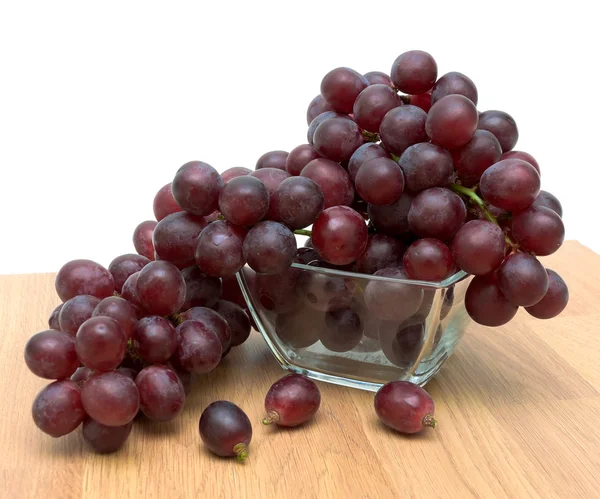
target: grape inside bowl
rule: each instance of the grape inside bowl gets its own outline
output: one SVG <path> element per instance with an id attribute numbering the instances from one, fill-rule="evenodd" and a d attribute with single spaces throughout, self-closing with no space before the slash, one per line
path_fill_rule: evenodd
<path id="1" fill-rule="evenodd" d="M 431 379 L 454 350 L 470 320 L 464 306 L 464 298 L 471 276 L 461 271 L 440 282 L 429 282 L 413 280 L 385 271 L 372 275 L 361 274 L 303 264 L 295 263 L 283 274 L 267 276 L 255 273 L 246 266 L 237 275 L 243 294 L 260 333 L 283 368 L 323 381 L 373 391 L 392 380 L 404 380 L 423 385 Z"/>

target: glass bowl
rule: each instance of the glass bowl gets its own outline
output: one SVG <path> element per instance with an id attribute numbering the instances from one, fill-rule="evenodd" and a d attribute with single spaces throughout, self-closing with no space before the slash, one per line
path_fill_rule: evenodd
<path id="1" fill-rule="evenodd" d="M 422 385 L 431 379 L 454 350 L 464 331 L 469 319 L 464 306 L 464 297 L 471 275 L 460 272 L 441 282 L 426 282 L 367 275 L 295 263 L 285 274 L 268 276 L 257 274 L 246 266 L 238 274 L 238 280 L 249 309 L 260 332 L 274 355 L 284 369 L 327 382 L 374 391 L 387 382 L 393 380 L 406 380 Z"/>

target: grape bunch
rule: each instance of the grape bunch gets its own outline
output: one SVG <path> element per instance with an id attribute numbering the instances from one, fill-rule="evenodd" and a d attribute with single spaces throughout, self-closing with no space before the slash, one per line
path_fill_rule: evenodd
<path id="1" fill-rule="evenodd" d="M 372 280 L 359 299 L 347 280 L 295 272 L 294 262 L 400 280 L 441 281 L 461 270 L 473 276 L 464 298 L 468 314 L 481 325 L 498 326 L 511 321 L 520 306 L 533 316 L 544 320 L 558 315 L 568 303 L 568 287 L 555 271 L 545 268 L 537 257 L 553 254 L 565 239 L 561 205 L 556 197 L 540 188 L 540 167 L 532 155 L 515 149 L 519 133 L 514 119 L 504 111 L 477 111 L 478 91 L 472 80 L 457 71 L 438 77 L 436 60 L 426 52 L 414 50 L 402 54 L 394 61 L 389 75 L 376 71 L 363 74 L 342 66 L 327 73 L 307 111 L 307 140 L 289 152 L 276 150 L 260 156 L 254 170 L 237 166 L 221 173 L 203 161 L 191 161 L 178 168 L 173 179 L 156 193 L 153 203 L 155 219 L 141 222 L 132 233 L 136 253 L 117 256 L 107 268 L 91 260 L 75 260 L 63 265 L 56 278 L 56 292 L 63 303 L 50 314 L 49 329 L 32 336 L 25 348 L 25 361 L 34 374 L 53 381 L 34 400 L 33 417 L 38 428 L 55 438 L 67 434 L 83 423 L 83 438 L 98 452 L 115 451 L 126 441 L 137 413 L 155 421 L 168 421 L 180 414 L 194 377 L 214 370 L 233 347 L 241 345 L 250 335 L 251 319 L 236 276 L 245 266 L 263 307 L 277 314 L 277 333 L 291 345 L 300 349 L 320 340 L 329 351 L 351 350 L 370 329 L 362 312 L 366 309 L 380 321 L 378 334 L 393 328 L 392 341 L 382 348 L 396 352 L 411 345 L 396 345 L 398 323 L 405 338 L 422 337 L 421 324 L 403 323 L 409 316 L 426 316 L 432 302 L 421 288 Z M 305 414 L 277 412 L 267 406 L 268 421 L 286 425 L 311 417 L 319 402 L 314 392 L 304 395 Z M 238 456 L 245 453 L 252 432 L 243 421 L 238 428 Z M 226 403 L 213 406 L 201 428 L 215 426 L 211 415 L 237 411 Z M 303 314 L 297 299 L 324 313 L 318 318 Z M 303 248 L 297 248 L 296 235 L 311 236 Z"/>

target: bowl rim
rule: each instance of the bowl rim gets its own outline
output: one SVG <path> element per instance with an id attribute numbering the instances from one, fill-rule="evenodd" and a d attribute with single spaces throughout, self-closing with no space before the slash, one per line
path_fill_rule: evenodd
<path id="1" fill-rule="evenodd" d="M 352 278 L 366 279 L 370 281 L 379 281 L 391 283 L 401 283 L 414 286 L 442 289 L 452 286 L 470 275 L 461 270 L 441 281 L 427 281 L 378 276 L 370 274 L 364 274 L 323 267 L 319 267 L 305 264 L 293 263 L 290 267 L 302 270 L 329 275 Z"/>

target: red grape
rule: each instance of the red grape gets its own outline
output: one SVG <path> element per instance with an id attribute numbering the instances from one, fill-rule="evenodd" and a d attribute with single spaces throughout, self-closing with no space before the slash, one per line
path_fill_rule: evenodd
<path id="1" fill-rule="evenodd" d="M 507 300 L 498 286 L 497 278 L 495 274 L 489 274 L 484 276 L 477 276 L 473 278 L 468 287 L 465 297 L 465 307 L 470 317 L 476 322 L 485 326 L 499 326 L 507 323 L 517 314 L 518 308 Z"/>
<path id="2" fill-rule="evenodd" d="M 367 244 L 366 248 L 356 261 L 354 267 L 355 272 L 367 274 L 372 274 L 381 269 L 391 267 L 396 267 L 401 264 L 405 247 L 403 243 L 391 237 L 384 234 L 373 234 L 368 236 Z"/>
<path id="3" fill-rule="evenodd" d="M 504 259 L 506 246 L 504 233 L 499 226 L 489 221 L 477 220 L 471 220 L 461 227 L 455 236 L 452 242 L 452 250 L 454 258 L 458 266 L 463 270 L 468 273 L 476 275 L 485 275 L 497 269 Z"/>
<path id="4" fill-rule="evenodd" d="M 568 304 L 569 296 L 568 287 L 562 278 L 554 271 L 550 269 L 546 269 L 549 284 L 547 292 L 541 300 L 534 305 L 524 308 L 529 314 L 539 319 L 550 319 L 560 314 Z"/>
<path id="5" fill-rule="evenodd" d="M 302 271 L 298 277 L 298 293 L 308 307 L 324 312 L 337 305 L 351 303 L 355 287 L 355 282 L 350 279 L 345 279 L 341 277 L 323 274 L 313 271 Z"/>
<path id="6" fill-rule="evenodd" d="M 444 97 L 453 94 L 459 94 L 464 96 L 471 100 L 475 106 L 477 105 L 478 99 L 478 92 L 472 80 L 462 73 L 456 72 L 449 72 L 438 79 L 433 88 L 431 99 L 432 104 L 433 104 Z"/>
<path id="7" fill-rule="evenodd" d="M 451 240 L 466 220 L 466 208 L 461 198 L 450 190 L 438 187 L 434 187 L 421 192 L 413 199 L 408 215 L 408 221 L 411 229 L 418 237 L 426 237 L 439 239 L 445 241 Z"/>
<path id="8" fill-rule="evenodd" d="M 234 275 L 222 278 L 222 290 L 221 299 L 225 300 L 230 301 L 237 304 L 243 308 L 248 307 L 244 298 L 236 276 Z"/>
<path id="9" fill-rule="evenodd" d="M 388 360 L 396 366 L 405 369 L 410 369 L 416 362 L 423 346 L 425 335 L 425 326 L 424 321 L 413 322 L 413 318 L 400 323 L 393 321 L 382 321 L 379 330 L 379 337 L 382 351 Z M 420 317 L 426 317 L 426 315 Z"/>
<path id="10" fill-rule="evenodd" d="M 519 212 L 529 207 L 535 200 L 540 190 L 540 176 L 531 165 L 523 160 L 513 159 L 507 159 L 498 162 L 487 169 L 481 177 L 480 188 L 482 194 L 486 201 L 499 208 L 513 212 Z"/>
<path id="11" fill-rule="evenodd" d="M 400 157 L 399 164 L 403 172 L 406 183 L 406 188 L 414 193 L 433 187 L 444 187 L 449 185 L 452 181 L 454 171 L 452 157 L 449 152 L 434 144 L 430 143 L 419 143 L 408 147 Z"/>
<path id="12" fill-rule="evenodd" d="M 375 158 L 364 163 L 359 169 L 355 179 L 355 184 L 358 194 L 368 203 L 375 205 L 388 205 L 393 203 L 399 199 L 404 189 L 405 181 L 402 170 L 394 160 L 387 158 Z"/>
<path id="13" fill-rule="evenodd" d="M 63 302 L 78 295 L 90 295 L 98 298 L 102 298 L 113 295 L 115 288 L 114 279 L 109 271 L 99 264 L 90 260 L 81 259 L 71 261 L 65 264 L 59 271 L 56 277 L 55 286 L 58 295 Z"/>
<path id="14" fill-rule="evenodd" d="M 115 371 L 92 374 L 85 382 L 81 391 L 81 399 L 86 413 L 97 422 L 107 426 L 122 426 L 128 424 L 137 415 L 139 408 L 139 392 L 133 380 L 126 376 Z"/>
<path id="15" fill-rule="evenodd" d="M 520 159 L 525 161 L 531 164 L 535 168 L 537 172 L 541 175 L 540 167 L 536 159 L 530 154 L 526 152 L 520 151 L 516 151 L 512 150 L 503 153 L 501 157 L 502 160 L 507 159 Z"/>
<path id="16" fill-rule="evenodd" d="M 199 216 L 203 216 L 208 215 L 217 209 L 217 205 L 220 193 L 224 184 L 222 179 L 216 170 L 209 164 L 199 161 L 191 161 L 179 168 L 172 183 L 172 193 L 175 200 L 179 206 L 189 213 Z"/>
<path id="17" fill-rule="evenodd" d="M 293 176 L 298 176 L 306 165 L 311 161 L 320 157 L 319 153 L 315 149 L 313 145 L 307 144 L 302 144 L 293 149 L 289 154 L 286 160 L 286 171 Z"/>
<path id="18" fill-rule="evenodd" d="M 221 295 L 222 285 L 221 280 L 217 277 L 209 276 L 205 274 L 195 265 L 182 271 L 182 275 L 186 284 L 186 297 L 184 303 L 181 307 L 183 311 L 196 306 L 207 307 L 213 307 L 217 302 Z"/>
<path id="19" fill-rule="evenodd" d="M 523 251 L 532 252 L 539 256 L 544 256 L 552 254 L 562 245 L 565 234 L 565 229 L 561 217 L 552 209 L 541 206 L 533 206 L 513 217 L 511 227 L 512 231 L 512 235 Z"/>
<path id="20" fill-rule="evenodd" d="M 155 261 L 144 267 L 140 272 L 137 282 L 137 291 L 144 308 L 154 315 L 167 315 L 179 311 L 185 300 L 185 295 L 186 289 L 185 282 L 179 270 L 171 263 L 164 261 Z"/>
<path id="21" fill-rule="evenodd" d="M 422 93 L 424 94 L 410 95 L 410 105 L 416 106 L 420 108 L 427 113 L 431 107 L 431 93 Z"/>
<path id="22" fill-rule="evenodd" d="M 312 180 L 319 185 L 323 193 L 324 199 L 324 208 L 341 205 L 349 205 L 353 202 L 354 196 L 354 189 L 350 178 L 346 170 L 336 162 L 323 158 L 318 158 L 308 163 L 301 173 L 301 177 L 306 177 Z"/>
<path id="23" fill-rule="evenodd" d="M 255 170 L 259 170 L 265 168 L 272 168 L 281 170 L 285 170 L 285 164 L 289 153 L 287 151 L 275 150 L 276 151 L 271 151 L 264 154 L 258 159 L 256 165 Z"/>
<path id="24" fill-rule="evenodd" d="M 404 267 L 409 277 L 413 279 L 428 281 L 439 281 L 444 279 L 454 270 L 454 261 L 450 250 L 447 245 L 437 239 L 429 238 L 424 238 L 416 241 L 408 247 L 403 258 Z"/>
<path id="25" fill-rule="evenodd" d="M 262 220 L 267 213 L 269 206 L 269 192 L 267 186 L 260 180 L 254 177 L 248 175 L 235 178 L 229 181 L 224 187 L 219 198 L 219 208 L 221 212 L 228 221 L 235 225 L 242 226 L 251 226 Z"/>
<path id="26" fill-rule="evenodd" d="M 394 154 L 400 155 L 410 146 L 417 143 L 429 141 L 424 127 L 428 116 L 421 108 L 410 105 L 405 105 L 391 110 L 384 116 L 379 129 L 383 145 Z"/>
<path id="27" fill-rule="evenodd" d="M 290 177 L 290 175 L 285 169 L 269 168 L 262 168 L 251 173 L 250 176 L 257 178 L 263 182 L 267 188 L 269 193 L 270 204 L 265 219 L 272 220 L 275 215 L 273 203 L 273 197 L 276 190 L 283 181 Z"/>
<path id="28" fill-rule="evenodd" d="M 115 285 L 115 290 L 120 293 L 125 282 L 132 274 L 141 270 L 146 264 L 150 263 L 151 260 L 139 254 L 125 254 L 113 259 L 108 268 L 114 279 Z"/>
<path id="29" fill-rule="evenodd" d="M 182 211 L 182 208 L 178 205 L 173 196 L 171 183 L 168 183 L 159 190 L 155 196 L 153 203 L 153 209 L 156 220 L 159 222 L 168 215 Z"/>
<path id="30" fill-rule="evenodd" d="M 156 221 L 144 221 L 137 226 L 133 234 L 133 242 L 136 252 L 150 260 L 154 260 L 154 248 L 152 240 L 154 228 L 156 227 L 157 223 Z"/>
<path id="31" fill-rule="evenodd" d="M 212 403 L 203 410 L 199 423 L 199 429 L 202 440 L 209 450 L 215 454 L 223 457 L 236 456 L 239 461 L 245 460 L 248 455 L 248 447 L 252 438 L 252 426 L 246 414 L 236 405 L 227 401 L 220 400 Z"/>
<path id="32" fill-rule="evenodd" d="M 82 433 L 84 441 L 96 452 L 102 454 L 115 452 L 121 448 L 128 438 L 132 428 L 133 422 L 120 426 L 106 426 L 88 417 L 83 423 L 83 428 Z"/>
<path id="33" fill-rule="evenodd" d="M 498 283 L 501 290 L 506 299 L 515 305 L 527 307 L 536 304 L 543 298 L 547 291 L 549 286 L 547 274 L 542 264 L 532 255 L 525 253 L 513 253 L 506 258 L 498 270 Z"/>
<path id="34" fill-rule="evenodd" d="M 175 352 L 177 348 L 177 339 L 175 329 L 167 319 L 159 316 L 144 317 L 136 323 L 133 333 L 133 344 L 137 352 L 142 359 L 150 364 L 167 362 Z"/>
<path id="35" fill-rule="evenodd" d="M 139 392 L 140 402 L 140 409 L 149 419 L 162 422 L 169 421 L 175 418 L 183 409 L 185 398 L 184 388 L 180 380 L 174 371 L 162 365 L 154 365 L 145 368 L 136 376 L 135 383 Z"/>
<path id="36" fill-rule="evenodd" d="M 307 112 L 307 124 L 310 125 L 313 120 L 319 115 L 325 112 L 333 111 L 333 107 L 319 94 L 311 101 L 308 107 Z"/>
<path id="37" fill-rule="evenodd" d="M 236 226 L 226 221 L 217 221 L 206 227 L 200 234 L 196 242 L 195 256 L 198 267 L 206 274 L 217 277 L 223 277 L 232 276 L 244 266 L 245 262 L 243 254 L 243 242 L 247 232 L 245 228 Z"/>
<path id="38" fill-rule="evenodd" d="M 346 161 L 350 159 L 355 150 L 363 144 L 363 137 L 359 126 L 352 120 L 348 118 L 339 117 L 333 117 L 322 122 L 316 129 L 313 136 L 314 149 L 322 156 L 336 162 Z"/>
<path id="39" fill-rule="evenodd" d="M 390 158 L 390 154 L 381 145 L 371 142 L 367 142 L 359 147 L 350 158 L 348 166 L 348 172 L 353 183 L 354 182 L 359 169 L 364 163 L 376 158 Z"/>
<path id="40" fill-rule="evenodd" d="M 314 310 L 298 307 L 287 313 L 277 315 L 275 326 L 275 330 L 277 335 L 282 342 L 292 348 L 298 349 L 308 347 L 319 341 L 319 332 L 324 326 L 324 314 L 318 313 Z"/>
<path id="41" fill-rule="evenodd" d="M 261 306 L 267 310 L 272 311 L 278 314 L 289 312 L 295 308 L 298 298 L 296 294 L 296 286 L 299 274 L 297 269 L 290 268 L 280 274 L 272 275 L 257 274 L 255 284 L 255 292 Z"/>
<path id="42" fill-rule="evenodd" d="M 71 377 L 70 379 L 75 382 L 81 387 L 83 384 L 94 371 L 88 367 L 82 366 L 77 369 Z M 79 359 L 78 362 L 79 365 Z"/>
<path id="43" fill-rule="evenodd" d="M 324 347 L 333 352 L 344 352 L 349 351 L 359 344 L 362 338 L 364 325 L 360 316 L 353 307 L 343 306 L 334 306 L 327 311 L 325 315 L 325 327 L 319 331 L 319 338 Z"/>
<path id="44" fill-rule="evenodd" d="M 377 230 L 389 235 L 398 236 L 407 233 L 409 230 L 408 215 L 410 207 L 414 199 L 415 195 L 405 190 L 397 201 L 389 205 L 383 205 L 379 206 L 371 205 L 368 206 L 368 212 L 370 220 L 373 225 Z"/>
<path id="45" fill-rule="evenodd" d="M 207 225 L 206 221 L 203 217 L 195 216 L 186 212 L 179 212 L 167 216 L 160 221 L 156 227 L 153 234 L 153 242 L 155 251 L 159 260 L 165 260 L 177 265 L 183 265 L 187 266 L 194 263 L 194 251 L 196 240 L 201 232 Z"/>
<path id="46" fill-rule="evenodd" d="M 392 109 L 403 104 L 397 94 L 389 85 L 381 84 L 375 84 L 367 87 L 360 93 L 355 102 L 353 108 L 354 121 L 363 129 L 374 133 L 378 133 L 381 122 L 386 113 Z"/>
<path id="47" fill-rule="evenodd" d="M 500 144 L 494 135 L 486 130 L 476 130 L 470 141 L 461 147 L 453 150 L 452 155 L 458 176 L 464 185 L 471 186 L 476 184 L 485 170 L 499 161 L 502 154 L 502 150 Z"/>
<path id="48" fill-rule="evenodd" d="M 140 318 L 147 314 L 147 311 L 145 310 L 137 291 L 137 282 L 139 278 L 140 272 L 136 272 L 129 277 L 125 282 L 122 289 L 121 297 L 126 300 L 133 305 L 136 312 L 136 316 Z"/>
<path id="49" fill-rule="evenodd" d="M 344 67 L 340 67 L 329 72 L 322 80 L 320 89 L 321 94 L 334 110 L 344 113 L 352 113 L 354 103 L 361 91 L 369 85 L 368 80 L 360 74 L 350 68 Z"/>
<path id="50" fill-rule="evenodd" d="M 187 371 L 197 373 L 204 373 L 213 370 L 218 364 L 221 358 L 223 351 L 221 342 L 214 331 L 208 326 L 199 321 L 191 320 L 186 320 L 177 327 L 177 340 L 178 344 L 176 353 L 179 364 Z"/>
<path id="51" fill-rule="evenodd" d="M 393 84 L 391 80 L 390 76 L 385 73 L 378 71 L 372 71 L 362 75 L 366 78 L 370 85 L 379 84 L 384 84 L 393 87 Z"/>
<path id="52" fill-rule="evenodd" d="M 561 217 L 563 216 L 562 206 L 559 200 L 552 194 L 544 190 L 540 190 L 539 194 L 531 206 L 540 206 L 552 209 L 554 211 Z"/>
<path id="53" fill-rule="evenodd" d="M 55 307 L 48 320 L 49 329 L 60 330 L 59 316 L 63 305 L 65 305 L 62 303 Z"/>
<path id="54" fill-rule="evenodd" d="M 437 78 L 437 64 L 433 57 L 428 53 L 420 50 L 412 50 L 402 54 L 396 58 L 392 66 L 390 75 L 395 86 L 401 91 L 410 94 L 419 94 L 427 92 L 433 88 Z"/>
<path id="55" fill-rule="evenodd" d="M 423 301 L 423 289 L 407 281 L 409 277 L 404 270 L 400 268 L 386 268 L 375 272 L 375 276 L 387 278 L 385 281 L 376 280 L 372 280 L 368 283 L 364 293 L 365 301 L 368 310 L 377 317 L 383 320 L 390 320 L 401 322 L 414 314 L 420 307 Z"/>
<path id="56" fill-rule="evenodd" d="M 263 419 L 263 424 L 267 425 L 275 422 L 279 426 L 291 427 L 300 425 L 312 419 L 320 407 L 321 397 L 319 389 L 313 381 L 304 375 L 298 374 L 290 374 L 283 377 L 273 384 L 267 393 L 265 400 L 265 410 L 268 416 Z"/>
<path id="57" fill-rule="evenodd" d="M 232 179 L 241 176 L 245 176 L 250 174 L 253 171 L 244 167 L 233 167 L 228 169 L 221 173 L 221 177 L 225 185 L 227 183 Z"/>
<path id="58" fill-rule="evenodd" d="M 230 346 L 232 339 L 232 332 L 226 319 L 214 310 L 204 307 L 193 307 L 182 314 L 182 320 L 184 321 L 189 320 L 201 322 L 206 327 L 213 331 L 219 339 L 221 343 L 223 352 Z"/>
<path id="59" fill-rule="evenodd" d="M 118 322 L 127 338 L 131 338 L 135 326 L 137 321 L 137 316 L 135 308 L 129 301 L 119 297 L 114 296 L 112 297 L 108 297 L 99 302 L 92 314 L 93 317 L 100 316 L 110 317 Z"/>
<path id="60" fill-rule="evenodd" d="M 92 316 L 94 310 L 101 300 L 95 296 L 85 295 L 79 295 L 67 300 L 62 307 L 59 317 L 60 330 L 68 333 L 74 336 L 77 332 L 80 326 L 88 319 Z"/>
<path id="61" fill-rule="evenodd" d="M 434 412 L 434 404 L 429 394 L 418 385 L 405 381 L 393 381 L 386 384 L 379 389 L 375 396 L 374 404 L 377 415 L 384 424 L 397 431 L 409 434 L 418 433 L 426 427 L 435 427 L 437 421 L 433 418 Z"/>
<path id="62" fill-rule="evenodd" d="M 281 273 L 292 264 L 297 249 L 295 236 L 286 226 L 280 223 L 271 221 L 264 221 L 253 227 L 247 234 L 243 244 L 243 255 L 249 266 L 254 270 L 259 273 L 272 275 Z"/>
<path id="63" fill-rule="evenodd" d="M 52 330 L 46 330 L 36 334 L 29 339 L 25 347 L 25 361 L 29 369 L 36 375 L 43 378 L 52 379 L 60 379 L 67 378 L 75 372 L 80 364 L 75 348 L 75 340 L 72 335 L 62 331 Z"/>
<path id="64" fill-rule="evenodd" d="M 293 230 L 304 228 L 312 224 L 323 210 L 324 204 L 324 198 L 323 193 L 318 184 L 309 178 L 299 176 L 286 179 L 279 185 L 271 199 L 271 209 L 273 213 L 273 219 L 282 223 Z"/>
<path id="65" fill-rule="evenodd" d="M 236 304 L 232 302 L 224 300 L 219 300 L 215 306 L 215 311 L 227 321 L 231 334 L 231 346 L 239 346 L 247 340 L 251 331 L 251 325 L 248 316 L 244 310 Z"/>
<path id="66" fill-rule="evenodd" d="M 33 420 L 37 427 L 45 433 L 55 438 L 65 435 L 75 430 L 83 421 L 85 417 L 85 412 L 82 403 L 80 390 L 77 384 L 70 380 L 60 380 L 52 383 L 43 388 L 36 397 L 33 403 L 32 412 Z"/>
<path id="67" fill-rule="evenodd" d="M 445 97 L 434 103 L 427 115 L 426 128 L 427 135 L 436 143 L 445 148 L 450 149 L 463 146 L 471 140 L 477 128 L 478 120 L 478 114 L 475 105 L 467 98 L 461 95 L 454 94 Z"/>
<path id="68" fill-rule="evenodd" d="M 338 117 L 343 118 L 349 118 L 349 116 L 331 111 L 327 111 L 329 112 L 324 112 L 315 117 L 312 122 L 311 122 L 307 131 L 307 141 L 309 144 L 314 146 L 314 134 L 319 125 L 330 118 L 334 118 Z"/>
<path id="69" fill-rule="evenodd" d="M 93 317 L 84 322 L 79 329 L 75 340 L 75 344 L 78 357 L 85 366 L 98 371 L 107 371 L 117 368 L 125 356 L 127 345 L 127 338 L 121 327 L 117 321 L 109 317 Z"/>
<path id="70" fill-rule="evenodd" d="M 514 119 L 508 114 L 502 111 L 491 110 L 493 111 L 486 111 L 480 114 L 478 127 L 479 129 L 488 130 L 496 136 L 504 152 L 512 150 L 516 144 L 518 139 L 518 130 Z"/>
<path id="71" fill-rule="evenodd" d="M 344 265 L 354 262 L 366 248 L 368 232 L 364 219 L 357 212 L 346 206 L 334 206 L 323 211 L 313 225 L 312 232 L 312 241 L 316 249 L 324 260 L 335 265 Z"/>

